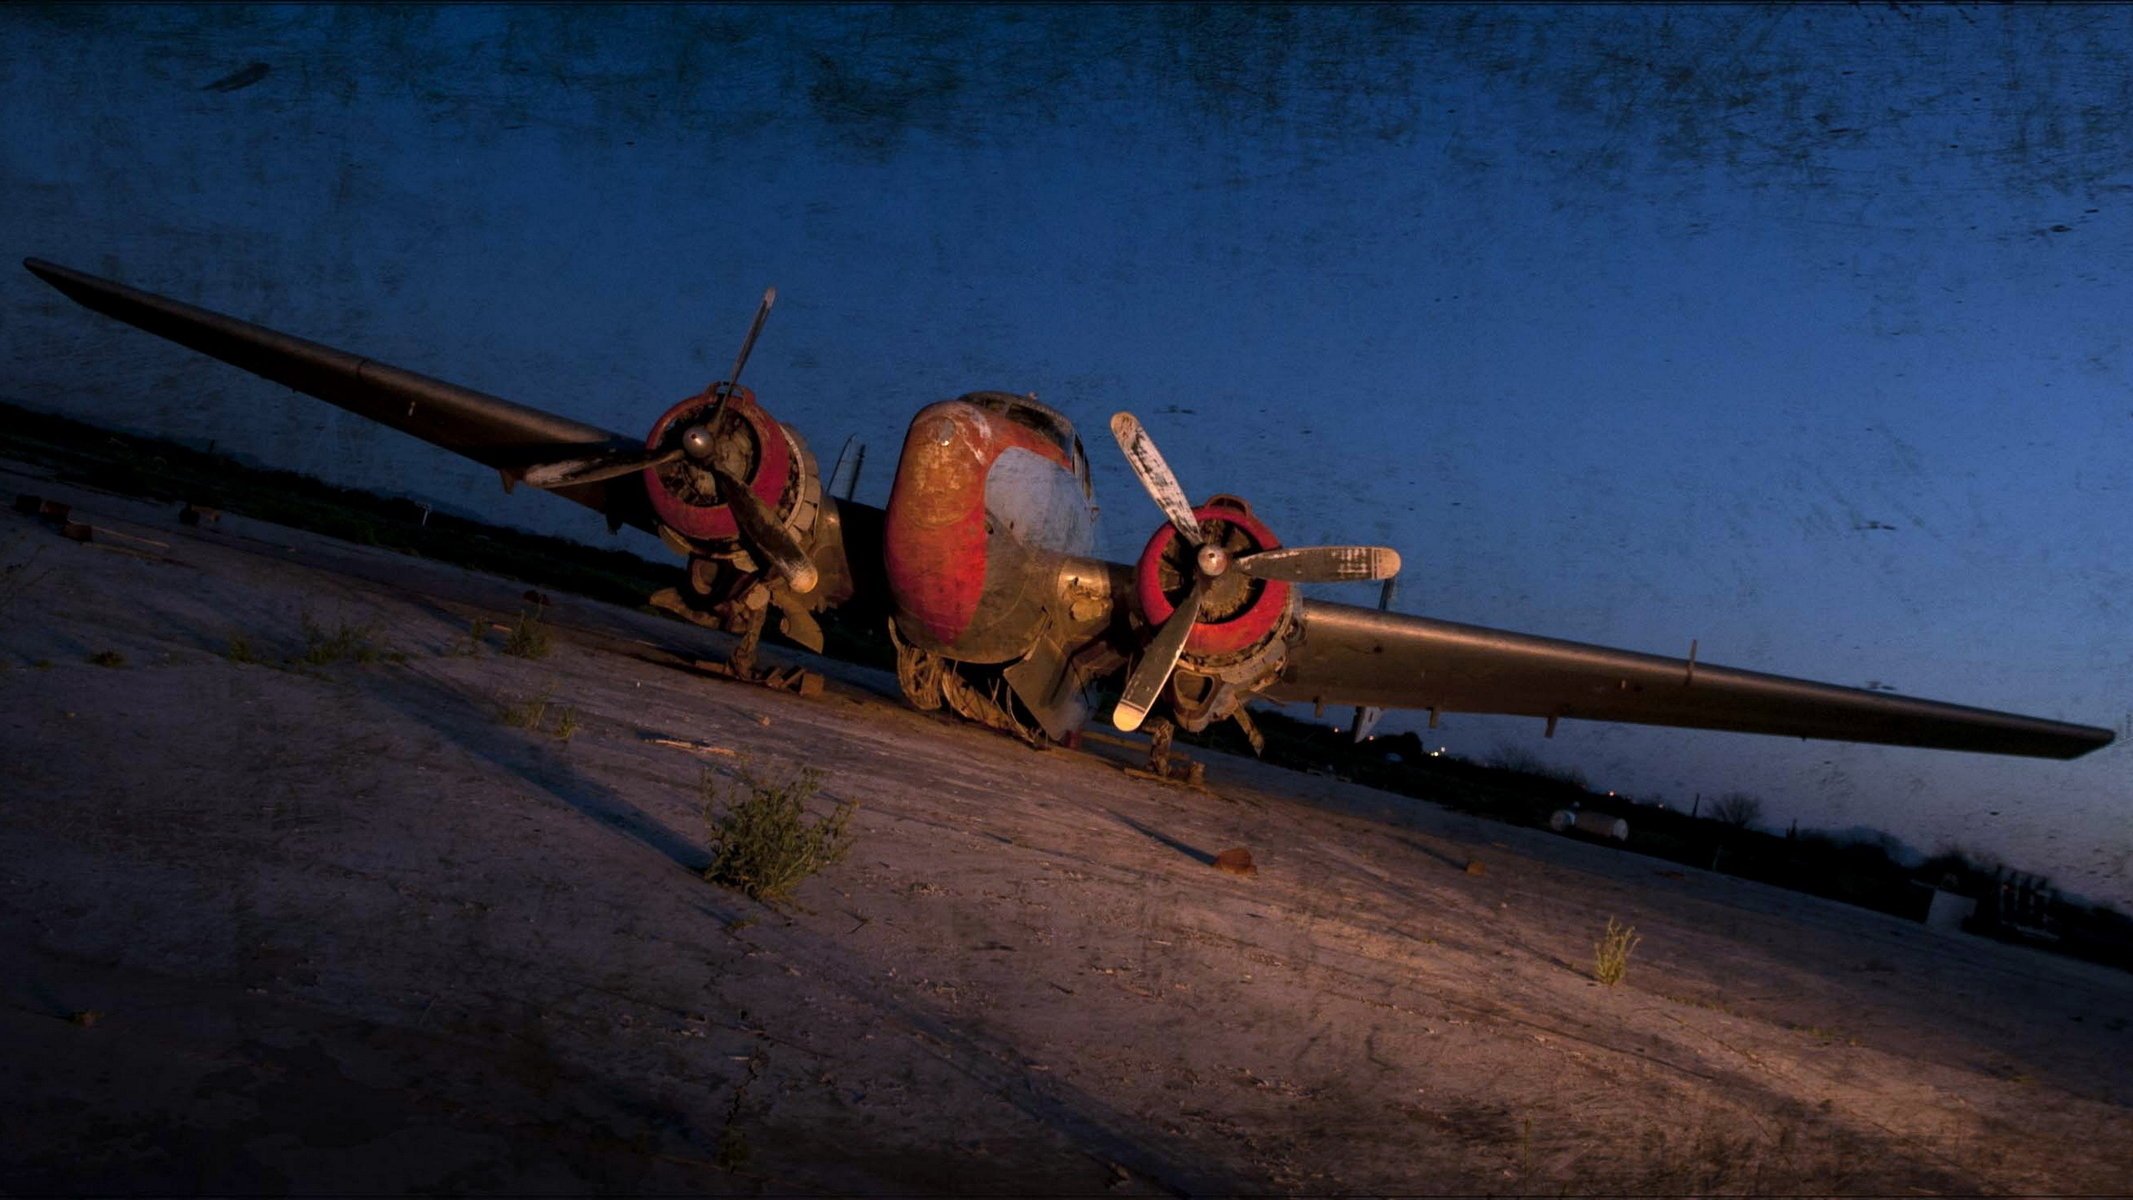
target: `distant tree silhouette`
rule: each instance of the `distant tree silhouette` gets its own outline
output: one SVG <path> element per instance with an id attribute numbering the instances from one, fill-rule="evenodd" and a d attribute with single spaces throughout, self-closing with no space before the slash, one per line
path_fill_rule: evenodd
<path id="1" fill-rule="evenodd" d="M 1718 797 L 1711 806 L 1710 819 L 1741 829 L 1751 828 L 1759 822 L 1763 814 L 1764 806 L 1760 798 L 1743 792 L 1730 792 Z"/>

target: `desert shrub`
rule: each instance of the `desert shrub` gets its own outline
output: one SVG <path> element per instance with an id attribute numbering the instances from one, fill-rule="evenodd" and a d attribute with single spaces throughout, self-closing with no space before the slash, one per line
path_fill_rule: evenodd
<path id="1" fill-rule="evenodd" d="M 124 666 L 125 662 L 124 656 L 116 651 L 105 650 L 94 653 L 87 658 L 89 662 L 100 667 L 115 668 Z"/>
<path id="2" fill-rule="evenodd" d="M 551 648 L 551 639 L 548 629 L 542 624 L 537 612 L 529 610 L 520 613 L 512 625 L 502 649 L 504 654 L 527 659 L 538 659 L 546 657 Z"/>
<path id="3" fill-rule="evenodd" d="M 820 787 L 820 773 L 809 768 L 783 778 L 765 778 L 743 768 L 733 780 L 707 768 L 702 777 L 703 808 L 713 860 L 703 873 L 706 880 L 736 889 L 753 898 L 773 904 L 789 896 L 793 889 L 815 872 L 843 860 L 853 841 L 848 825 L 857 805 L 840 800 L 829 814 L 810 822 L 805 809 Z"/>
<path id="4" fill-rule="evenodd" d="M 1615 918 L 1610 917 L 1606 929 L 1594 948 L 1594 976 L 1602 985 L 1615 986 L 1625 976 L 1630 955 L 1641 939 L 1635 933 L 1634 927 L 1620 925 Z"/>
<path id="5" fill-rule="evenodd" d="M 1752 828 L 1761 820 L 1763 813 L 1763 803 L 1760 798 L 1747 793 L 1735 791 L 1727 793 L 1716 798 L 1709 807 L 1709 818 L 1720 823 L 1742 829 Z"/>
<path id="6" fill-rule="evenodd" d="M 317 622 L 306 610 L 299 615 L 306 645 L 296 661 L 313 666 L 322 666 L 341 661 L 364 663 L 394 660 L 401 658 L 376 640 L 379 628 L 375 624 L 355 626 L 341 619 L 330 629 Z"/>
<path id="7" fill-rule="evenodd" d="M 1551 765 L 1536 753 L 1522 746 L 1500 742 L 1484 761 L 1484 765 L 1498 770 L 1523 774 L 1567 785 L 1578 790 L 1590 790 L 1589 781 L 1582 771 L 1575 767 Z"/>

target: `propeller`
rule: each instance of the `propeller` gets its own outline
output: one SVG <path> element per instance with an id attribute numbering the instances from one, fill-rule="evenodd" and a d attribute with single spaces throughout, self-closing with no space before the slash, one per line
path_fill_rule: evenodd
<path id="1" fill-rule="evenodd" d="M 1192 583 L 1185 597 L 1158 630 L 1129 677 L 1113 716 L 1115 727 L 1130 732 L 1140 726 L 1174 672 L 1210 587 L 1232 569 L 1255 579 L 1302 583 L 1346 582 L 1390 578 L 1400 570 L 1401 558 L 1392 548 L 1368 546 L 1275 547 L 1237 556 L 1208 538 L 1177 479 L 1143 427 L 1131 413 L 1119 412 L 1111 419 L 1111 429 L 1132 470 L 1182 539 L 1196 549 L 1192 559 Z"/>
<path id="2" fill-rule="evenodd" d="M 660 451 L 608 449 L 580 458 L 530 467 L 521 478 L 530 485 L 549 490 L 599 482 L 651 469 L 659 469 L 686 459 L 717 481 L 719 498 L 732 510 L 741 539 L 750 551 L 787 580 L 794 591 L 805 595 L 818 583 L 819 573 L 797 541 L 784 529 L 775 512 L 740 479 L 717 462 L 717 453 L 728 426 L 727 405 L 776 299 L 774 286 L 765 290 L 730 374 L 723 380 L 708 384 L 701 395 L 716 396 L 708 416 L 682 430 L 674 445 Z"/>

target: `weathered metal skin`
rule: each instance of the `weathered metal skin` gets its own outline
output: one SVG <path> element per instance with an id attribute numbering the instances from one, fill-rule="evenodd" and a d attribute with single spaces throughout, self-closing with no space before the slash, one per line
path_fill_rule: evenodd
<path id="1" fill-rule="evenodd" d="M 725 442 L 734 447 L 735 462 L 720 464 L 748 483 L 749 489 L 783 517 L 790 506 L 782 503 L 795 469 L 793 446 L 782 427 L 758 404 L 752 390 L 735 385 L 727 402 L 727 419 L 741 422 L 745 435 Z M 703 473 L 684 461 L 644 470 L 642 476 L 653 510 L 664 524 L 686 537 L 699 542 L 727 542 L 737 537 L 737 523 L 729 507 L 717 500 L 715 486 L 704 481 Z M 647 451 L 666 450 L 679 431 L 701 421 L 716 403 L 709 392 L 690 397 L 670 408 L 656 423 L 645 441 Z"/>
<path id="2" fill-rule="evenodd" d="M 884 562 L 899 636 L 914 647 L 971 664 L 998 664 L 1026 656 L 1043 633 L 1046 609 L 1059 605 L 1059 559 L 1091 553 L 1095 535 L 1085 465 L 1069 446 L 1009 414 L 1019 409 L 1057 418 L 1028 399 L 997 393 L 975 393 L 923 408 L 911 423 L 889 503 L 884 536 Z"/>

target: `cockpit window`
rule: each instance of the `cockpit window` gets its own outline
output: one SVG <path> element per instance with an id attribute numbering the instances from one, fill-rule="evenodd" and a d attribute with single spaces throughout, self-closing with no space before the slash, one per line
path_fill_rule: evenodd
<path id="1" fill-rule="evenodd" d="M 1062 414 L 1030 396 L 1001 392 L 977 392 L 961 396 L 961 400 L 1037 433 L 1059 448 L 1086 495 L 1093 495 L 1086 454 L 1071 422 Z"/>
<path id="2" fill-rule="evenodd" d="M 1002 416 L 1015 423 L 1040 434 L 1057 447 L 1070 462 L 1077 460 L 1077 441 L 1071 423 L 1061 414 L 1031 397 L 1001 392 L 977 392 L 960 397 L 964 402 Z"/>

